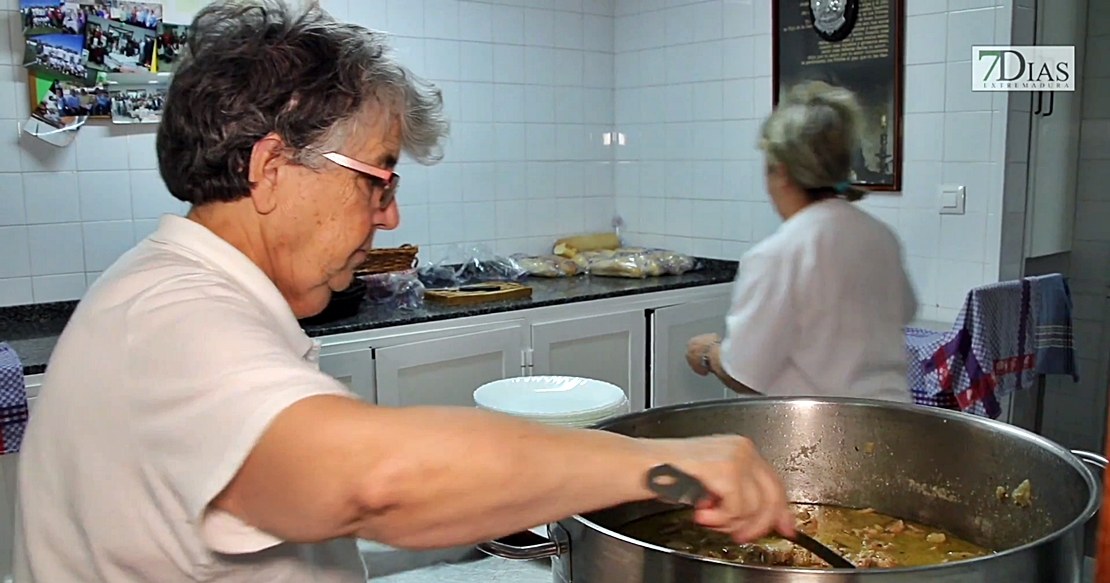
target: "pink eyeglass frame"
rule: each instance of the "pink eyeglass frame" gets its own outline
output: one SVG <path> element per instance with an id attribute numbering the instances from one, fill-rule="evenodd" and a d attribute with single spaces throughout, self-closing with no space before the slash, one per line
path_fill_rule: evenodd
<path id="1" fill-rule="evenodd" d="M 400 177 L 398 173 L 371 165 L 336 152 L 328 152 L 321 155 L 326 159 L 344 168 L 382 180 L 385 184 L 380 201 L 380 207 L 384 209 L 389 207 L 394 201 L 394 194 L 399 185 Z"/>

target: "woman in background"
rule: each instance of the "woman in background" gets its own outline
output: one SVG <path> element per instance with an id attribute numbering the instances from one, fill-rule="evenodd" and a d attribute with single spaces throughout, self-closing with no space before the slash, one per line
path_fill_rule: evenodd
<path id="1" fill-rule="evenodd" d="M 851 155 L 859 142 L 860 111 L 852 92 L 817 81 L 794 87 L 763 124 L 759 144 L 765 156 L 766 185 L 773 204 L 784 222 L 775 233 L 755 246 L 741 259 L 723 341 L 713 333 L 689 340 L 686 360 L 698 375 L 714 374 L 736 392 L 774 396 L 854 397 L 912 403 L 907 383 L 903 329 L 915 315 L 918 303 L 904 267 L 899 239 L 886 225 L 851 203 L 862 199 L 866 191 L 851 186 Z"/>

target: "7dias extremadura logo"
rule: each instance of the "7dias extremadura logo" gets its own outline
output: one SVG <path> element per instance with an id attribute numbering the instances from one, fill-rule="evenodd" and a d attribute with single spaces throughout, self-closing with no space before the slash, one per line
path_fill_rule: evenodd
<path id="1" fill-rule="evenodd" d="M 972 91 L 1076 91 L 1075 46 L 973 46 L 972 51 Z"/>

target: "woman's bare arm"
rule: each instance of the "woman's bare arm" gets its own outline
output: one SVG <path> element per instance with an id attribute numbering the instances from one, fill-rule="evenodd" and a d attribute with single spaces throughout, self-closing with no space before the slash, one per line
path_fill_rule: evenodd
<path id="1" fill-rule="evenodd" d="M 675 463 L 701 478 L 732 502 L 705 521 L 722 530 L 753 532 L 775 528 L 780 508 L 788 514 L 776 477 L 747 441 L 734 436 L 719 442 L 649 442 L 598 431 L 571 430 L 544 426 L 470 408 L 436 407 L 382 408 L 344 397 L 320 396 L 303 399 L 278 415 L 232 481 L 212 505 L 286 541 L 311 542 L 344 536 L 356 536 L 406 548 L 430 548 L 477 542 L 594 509 L 652 497 L 642 482 L 648 469 L 660 463 Z M 748 515 L 746 526 L 735 517 Z"/>

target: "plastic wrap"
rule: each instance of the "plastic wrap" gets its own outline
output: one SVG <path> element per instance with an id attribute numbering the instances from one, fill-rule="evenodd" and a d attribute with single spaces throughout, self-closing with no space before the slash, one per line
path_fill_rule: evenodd
<path id="1" fill-rule="evenodd" d="M 386 306 L 393 309 L 418 309 L 424 305 L 424 296 L 425 286 L 421 281 L 416 269 L 404 271 L 362 276 L 360 277 L 367 285 L 367 297 L 373 303 Z"/>
<path id="2" fill-rule="evenodd" d="M 434 264 L 421 267 L 418 273 L 420 279 L 427 287 L 455 287 L 495 281 L 516 281 L 527 277 L 529 273 L 511 257 L 495 255 L 487 246 L 480 245 L 464 249 L 457 249 L 442 260 Z"/>
<path id="3" fill-rule="evenodd" d="M 584 252 L 575 256 L 574 261 L 582 270 L 594 275 L 606 277 L 637 278 L 655 277 L 665 275 L 679 275 L 699 268 L 696 259 L 687 255 L 667 250 L 636 248 L 621 248 L 614 250 Z"/>
<path id="4" fill-rule="evenodd" d="M 555 278 L 573 276 L 583 272 L 573 260 L 554 255 L 530 256 L 519 254 L 511 257 L 531 277 Z"/>

